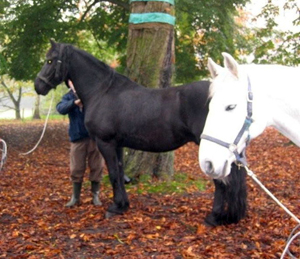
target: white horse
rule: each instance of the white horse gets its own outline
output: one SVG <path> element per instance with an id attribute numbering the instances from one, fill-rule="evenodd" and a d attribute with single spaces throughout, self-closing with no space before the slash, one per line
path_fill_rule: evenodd
<path id="1" fill-rule="evenodd" d="M 230 166 L 234 160 L 245 164 L 244 157 L 239 155 L 244 151 L 247 145 L 248 141 L 260 135 L 266 127 L 272 126 L 300 147 L 300 67 L 289 67 L 278 65 L 239 65 L 228 53 L 222 53 L 224 58 L 224 67 L 219 66 L 211 59 L 208 60 L 208 68 L 213 79 L 210 88 L 211 102 L 210 100 L 209 111 L 203 132 L 199 150 L 199 161 L 201 169 L 207 175 L 216 179 L 224 179 L 230 172 Z"/>

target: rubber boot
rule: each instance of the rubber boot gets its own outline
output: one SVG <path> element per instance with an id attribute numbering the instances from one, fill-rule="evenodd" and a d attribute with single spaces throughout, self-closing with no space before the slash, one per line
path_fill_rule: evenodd
<path id="1" fill-rule="evenodd" d="M 101 206 L 102 204 L 102 203 L 99 198 L 100 188 L 100 184 L 101 183 L 97 182 L 92 181 L 91 184 L 92 200 L 92 204 L 95 206 Z"/>
<path id="2" fill-rule="evenodd" d="M 124 174 L 124 180 L 125 184 L 129 184 L 131 181 L 131 180 L 128 176 Z"/>
<path id="3" fill-rule="evenodd" d="M 65 206 L 68 207 L 72 207 L 76 205 L 79 205 L 80 203 L 80 196 L 82 185 L 81 181 L 80 183 L 78 183 L 74 182 L 73 185 L 73 193 L 71 199 Z"/>

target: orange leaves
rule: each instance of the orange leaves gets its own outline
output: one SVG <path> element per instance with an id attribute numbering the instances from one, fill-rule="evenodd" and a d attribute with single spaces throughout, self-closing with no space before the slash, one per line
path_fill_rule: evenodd
<path id="1" fill-rule="evenodd" d="M 207 233 L 208 229 L 208 227 L 202 224 L 199 224 L 197 228 L 197 233 L 196 231 L 197 235 L 202 235 L 206 233 Z"/>
<path id="2" fill-rule="evenodd" d="M 197 256 L 198 255 L 194 252 L 193 251 L 194 247 L 193 249 L 193 246 L 189 246 L 186 250 L 183 250 L 183 253 L 182 253 L 184 257 L 191 258 L 196 258 Z"/>
<path id="3" fill-rule="evenodd" d="M 212 207 L 214 189 L 210 180 L 206 182 L 209 188 L 201 192 L 197 189 L 189 188 L 182 194 L 175 193 L 171 195 L 149 194 L 144 190 L 139 194 L 132 190 L 130 194 L 130 210 L 123 215 L 108 219 L 104 218 L 105 210 L 111 202 L 111 186 L 101 185 L 101 199 L 103 207 L 93 207 L 90 203 L 91 198 L 89 184 L 84 184 L 81 197 L 82 205 L 68 210 L 64 206 L 73 191 L 69 179 L 69 143 L 67 135 L 68 126 L 66 122 L 51 121 L 45 136 L 35 153 L 26 157 L 17 155 L 32 147 L 43 125 L 39 122 L 29 123 L 22 123 L 22 127 L 16 123 L 0 126 L 0 135 L 8 142 L 9 154 L 5 170 L 1 172 L 0 191 L 0 258 L 56 258 L 60 259 L 79 258 L 202 258 L 206 259 L 217 258 L 233 259 L 238 258 L 279 258 L 285 246 L 287 237 L 295 226 L 295 222 L 264 193 L 257 184 L 248 177 L 248 216 L 237 224 L 212 228 L 204 225 L 203 220 Z M 300 178 L 300 149 L 290 144 L 288 140 L 274 130 L 268 129 L 263 135 L 253 141 L 247 151 L 250 168 L 267 187 L 292 211 L 299 217 L 300 206 L 299 199 L 300 187 L 298 179 Z M 177 150 L 175 156 L 175 170 L 187 173 L 189 182 L 204 176 L 198 166 L 198 147 L 191 143 Z M 300 257 L 300 252 L 297 246 L 294 250 L 296 257 Z"/>

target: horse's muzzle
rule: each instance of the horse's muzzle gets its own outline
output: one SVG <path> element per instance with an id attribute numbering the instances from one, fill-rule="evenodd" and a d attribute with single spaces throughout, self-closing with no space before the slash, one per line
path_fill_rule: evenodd
<path id="1" fill-rule="evenodd" d="M 47 95 L 51 89 L 51 88 L 48 87 L 46 83 L 39 78 L 38 77 L 35 79 L 34 86 L 35 90 L 37 94 L 42 95 Z"/>
<path id="2" fill-rule="evenodd" d="M 209 177 L 215 179 L 222 179 L 226 178 L 227 174 L 228 167 L 229 161 L 227 160 L 224 165 L 222 169 L 222 170 L 219 171 L 215 170 L 214 164 L 210 161 L 208 161 L 208 160 L 204 162 L 204 173 Z"/>

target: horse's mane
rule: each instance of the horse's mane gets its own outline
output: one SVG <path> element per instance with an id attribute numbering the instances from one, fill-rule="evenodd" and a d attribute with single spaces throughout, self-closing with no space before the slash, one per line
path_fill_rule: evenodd
<path id="1" fill-rule="evenodd" d="M 102 69 L 104 69 L 110 71 L 114 70 L 110 66 L 103 62 L 98 59 L 89 53 L 70 44 L 72 51 L 77 52 L 92 62 L 95 66 L 99 66 Z"/>

